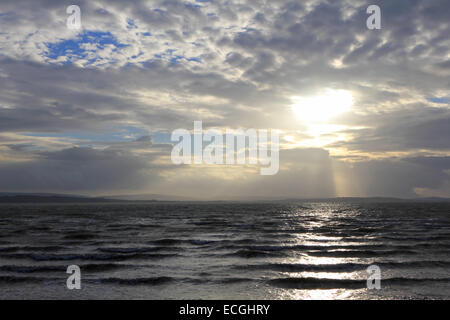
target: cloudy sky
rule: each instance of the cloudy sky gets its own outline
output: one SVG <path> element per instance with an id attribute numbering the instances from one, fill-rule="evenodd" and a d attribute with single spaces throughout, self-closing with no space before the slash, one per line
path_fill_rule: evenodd
<path id="1" fill-rule="evenodd" d="M 1 0 L 0 5 L 0 191 L 75 193 L 89 195 L 138 194 L 150 193 L 182 196 L 199 199 L 226 199 L 251 197 L 416 196 L 450 196 L 450 2 L 446 0 L 388 0 L 384 1 L 344 0 L 231 0 L 101 1 Z M 195 120 L 203 121 L 203 129 L 250 128 L 276 130 L 280 133 L 280 170 L 276 176 L 261 176 L 255 166 L 174 165 L 170 158 L 172 147 L 169 134 L 176 128 L 192 129 Z M 330 93 L 343 92 L 352 98 L 350 108 L 341 108 L 338 102 L 312 110 L 316 105 L 301 102 L 318 100 Z M 368 30 L 366 8 L 373 3 L 381 8 L 382 30 Z M 81 30 L 67 29 L 67 7 L 73 3 L 81 7 Z"/>

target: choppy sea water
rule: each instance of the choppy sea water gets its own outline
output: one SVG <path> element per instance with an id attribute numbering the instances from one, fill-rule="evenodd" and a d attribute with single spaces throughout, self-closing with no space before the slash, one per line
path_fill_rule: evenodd
<path id="1" fill-rule="evenodd" d="M 152 203 L 120 204 L 72 204 L 0 205 L 0 299 L 450 299 L 450 204 L 439 203 L 413 204 L 399 203 L 393 204 L 291 203 Z M 68 265 L 78 265 L 81 269 L 82 290 L 68 290 L 66 285 Z M 368 290 L 366 286 L 367 267 L 373 264 L 379 265 L 381 272 L 381 290 Z"/>

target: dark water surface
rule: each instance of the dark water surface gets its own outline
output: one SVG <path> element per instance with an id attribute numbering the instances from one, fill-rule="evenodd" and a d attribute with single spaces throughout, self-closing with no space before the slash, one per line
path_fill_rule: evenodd
<path id="1" fill-rule="evenodd" d="M 0 299 L 104 299 L 346 299 L 450 299 L 450 204 L 353 204 L 331 203 L 174 203 L 13 205 L 0 205 Z M 66 268 L 70 265 L 79 265 L 82 273 L 82 290 L 68 290 Z M 380 266 L 382 278 L 380 291 L 366 289 L 367 267 L 373 264 Z"/>

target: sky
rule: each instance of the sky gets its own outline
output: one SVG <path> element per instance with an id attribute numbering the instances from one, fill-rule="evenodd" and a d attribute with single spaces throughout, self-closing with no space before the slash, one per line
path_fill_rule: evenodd
<path id="1" fill-rule="evenodd" d="M 43 192 L 72 193 L 95 196 L 122 194 L 160 194 L 207 200 L 248 199 L 262 197 L 299 198 L 347 196 L 430 197 L 450 197 L 450 2 L 446 0 L 391 0 L 381 1 L 271 0 L 99 1 L 1 0 L 0 5 L 0 192 Z M 178 128 L 192 130 L 194 121 L 203 121 L 203 129 L 254 129 L 274 130 L 280 134 L 280 167 L 277 175 L 261 176 L 256 166 L 208 165 L 175 165 L 171 160 L 171 133 Z M 381 10 L 381 29 L 369 30 L 366 25 L 368 5 L 378 5 Z M 81 8 L 81 28 L 77 30 L 67 28 L 67 6 L 75 4 Z M 351 97 L 351 105 L 341 106 L 337 98 L 339 92 Z"/>

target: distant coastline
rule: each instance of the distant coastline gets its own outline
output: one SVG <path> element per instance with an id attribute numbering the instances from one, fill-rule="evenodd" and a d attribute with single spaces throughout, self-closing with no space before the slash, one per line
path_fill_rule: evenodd
<path id="1" fill-rule="evenodd" d="M 220 200 L 193 200 L 185 198 L 178 198 L 170 196 L 158 195 L 139 195 L 117 196 L 93 197 L 69 194 L 35 193 L 0 193 L 0 203 L 131 203 L 154 202 L 245 202 L 327 202 L 350 203 L 408 203 L 412 202 L 416 203 L 420 202 L 429 203 L 450 202 L 450 198 L 413 198 L 409 199 L 390 197 L 346 197 L 324 198 L 284 198 L 274 199 L 259 198 Z"/>

